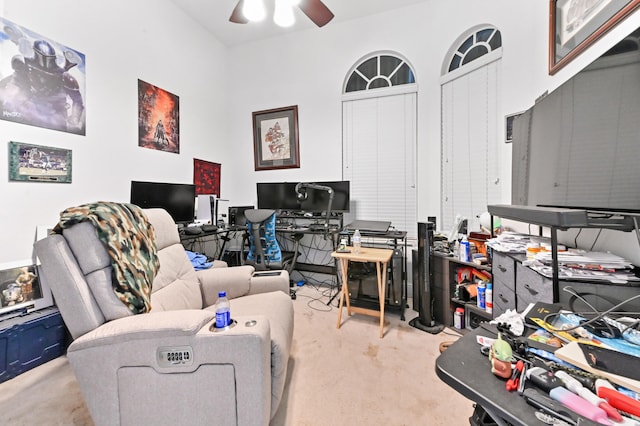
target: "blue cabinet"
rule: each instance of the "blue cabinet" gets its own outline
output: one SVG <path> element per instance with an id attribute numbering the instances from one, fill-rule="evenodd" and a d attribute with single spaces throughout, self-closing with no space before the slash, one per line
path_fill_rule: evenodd
<path id="1" fill-rule="evenodd" d="M 57 307 L 50 307 L 16 317 L 0 321 L 0 383 L 10 379 L 37 366 L 63 355 L 66 349 L 68 333 Z"/>

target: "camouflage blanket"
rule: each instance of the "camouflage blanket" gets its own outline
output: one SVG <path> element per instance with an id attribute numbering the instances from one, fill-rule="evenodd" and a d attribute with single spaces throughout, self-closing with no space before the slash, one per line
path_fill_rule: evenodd
<path id="1" fill-rule="evenodd" d="M 60 214 L 60 220 L 53 231 L 58 233 L 78 223 L 85 221 L 89 221 L 95 226 L 98 237 L 103 243 L 111 259 L 112 265 L 112 282 L 115 294 L 134 314 L 149 312 L 151 308 L 150 300 L 152 284 L 159 267 L 154 230 L 141 208 L 133 204 L 104 202 L 99 202 L 68 208 Z"/>

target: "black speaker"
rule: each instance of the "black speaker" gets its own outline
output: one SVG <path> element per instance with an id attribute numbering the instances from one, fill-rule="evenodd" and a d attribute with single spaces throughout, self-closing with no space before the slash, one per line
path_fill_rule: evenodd
<path id="1" fill-rule="evenodd" d="M 436 324 L 433 315 L 433 311 L 432 307 L 433 301 L 431 294 L 431 285 L 433 278 L 431 263 L 431 254 L 433 242 L 434 226 L 433 222 L 418 222 L 418 282 L 412 285 L 419 285 L 418 292 L 418 300 L 419 315 L 409 322 L 410 325 L 421 330 L 434 334 L 441 332 L 445 326 Z"/>

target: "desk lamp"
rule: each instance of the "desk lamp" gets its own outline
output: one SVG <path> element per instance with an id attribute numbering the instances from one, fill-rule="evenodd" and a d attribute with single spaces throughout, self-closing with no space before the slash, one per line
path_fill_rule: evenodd
<path id="1" fill-rule="evenodd" d="M 305 183 L 301 182 L 295 185 L 295 190 L 296 194 L 299 201 L 303 201 L 307 199 L 308 195 L 307 193 L 307 189 L 311 188 L 311 189 L 327 191 L 329 198 L 327 207 L 326 212 L 325 229 L 325 233 L 329 232 L 330 217 L 331 213 L 331 209 L 334 196 L 334 192 L 333 188 L 324 185 L 320 185 L 313 183 Z"/>

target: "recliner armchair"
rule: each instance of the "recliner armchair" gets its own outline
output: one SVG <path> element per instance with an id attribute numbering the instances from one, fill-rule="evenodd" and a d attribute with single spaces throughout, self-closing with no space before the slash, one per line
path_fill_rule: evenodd
<path id="1" fill-rule="evenodd" d="M 83 222 L 36 242 L 35 252 L 40 262 L 40 277 L 52 290 L 57 305 L 74 340 L 68 348 L 67 356 L 78 381 L 92 417 L 97 425 L 181 424 L 266 425 L 277 411 L 283 394 L 293 333 L 293 306 L 288 294 L 289 278 L 286 270 L 275 276 L 262 276 L 250 266 L 226 267 L 226 263 L 216 261 L 214 268 L 195 272 L 180 242 L 176 224 L 163 209 L 146 209 L 145 214 L 154 228 L 160 268 L 153 282 L 150 313 L 134 314 L 116 297 L 111 288 L 111 268 L 110 259 L 92 224 Z M 235 322 L 230 328 L 221 330 L 212 329 L 215 319 L 214 305 L 220 290 L 226 291 L 231 303 L 231 315 Z"/>

